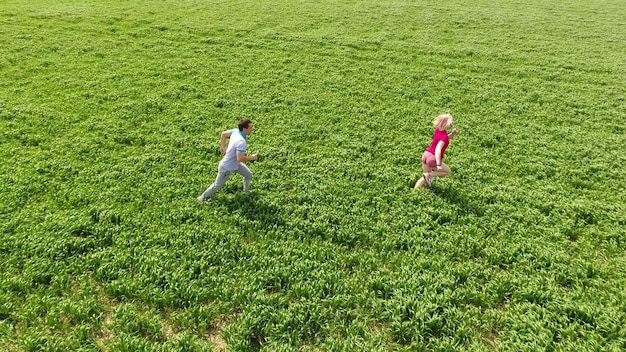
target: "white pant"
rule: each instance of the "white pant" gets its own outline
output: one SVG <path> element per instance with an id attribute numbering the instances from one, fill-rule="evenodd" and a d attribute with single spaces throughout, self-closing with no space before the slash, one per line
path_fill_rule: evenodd
<path id="1" fill-rule="evenodd" d="M 219 166 L 217 176 L 215 180 L 204 192 L 201 196 L 201 200 L 205 200 L 209 197 L 214 193 L 221 189 L 228 179 L 233 172 L 240 174 L 244 177 L 243 187 L 244 191 L 249 192 L 249 185 L 252 177 L 252 173 L 247 166 L 242 163 L 239 163 L 239 168 L 236 170 L 227 170 Z"/>

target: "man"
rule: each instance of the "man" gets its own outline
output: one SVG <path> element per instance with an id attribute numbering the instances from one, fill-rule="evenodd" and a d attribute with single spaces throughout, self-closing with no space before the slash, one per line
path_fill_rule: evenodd
<path id="1" fill-rule="evenodd" d="M 249 192 L 249 184 L 252 177 L 252 173 L 244 163 L 257 160 L 257 154 L 246 156 L 247 142 L 247 137 L 252 133 L 253 125 L 250 119 L 243 119 L 238 122 L 238 129 L 235 129 L 222 132 L 220 140 L 220 151 L 224 156 L 218 167 L 218 173 L 216 179 L 203 194 L 196 199 L 200 202 L 203 202 L 214 193 L 218 191 L 226 182 L 233 172 L 241 174 L 244 178 L 243 187 L 245 192 Z M 230 138 L 227 150 L 225 147 L 225 141 Z"/>

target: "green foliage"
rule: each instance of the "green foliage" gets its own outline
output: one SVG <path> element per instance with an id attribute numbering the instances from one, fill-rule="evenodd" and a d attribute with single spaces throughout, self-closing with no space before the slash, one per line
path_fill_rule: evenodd
<path id="1" fill-rule="evenodd" d="M 0 10 L 0 350 L 210 351 L 223 349 L 248 351 L 619 350 L 626 350 L 626 238 L 624 120 L 626 114 L 623 25 L 626 6 L 620 1 L 397 1 L 78 1 L 4 1 Z M 252 166 L 252 194 L 242 193 L 239 176 L 233 176 L 222 191 L 200 206 L 194 199 L 213 181 L 220 158 L 218 134 L 246 116 L 256 123 L 248 150 L 261 156 Z M 420 174 L 420 155 L 430 141 L 434 116 L 450 111 L 460 132 L 445 155 L 453 174 L 418 192 L 410 191 Z"/>

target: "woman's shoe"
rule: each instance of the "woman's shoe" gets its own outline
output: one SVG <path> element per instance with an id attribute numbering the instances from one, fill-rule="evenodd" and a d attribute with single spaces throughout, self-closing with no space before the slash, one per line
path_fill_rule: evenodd
<path id="1" fill-rule="evenodd" d="M 424 178 L 429 187 L 432 185 L 432 176 L 430 172 L 424 174 Z"/>

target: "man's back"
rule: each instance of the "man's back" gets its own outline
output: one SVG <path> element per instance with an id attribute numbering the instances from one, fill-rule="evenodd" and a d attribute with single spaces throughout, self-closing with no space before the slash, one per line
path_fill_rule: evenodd
<path id="1" fill-rule="evenodd" d="M 237 159 L 237 152 L 245 153 L 247 148 L 247 139 L 242 132 L 238 129 L 232 129 L 231 132 L 229 143 L 225 154 L 220 164 L 224 169 L 231 171 L 237 170 L 239 167 L 239 163 Z"/>

